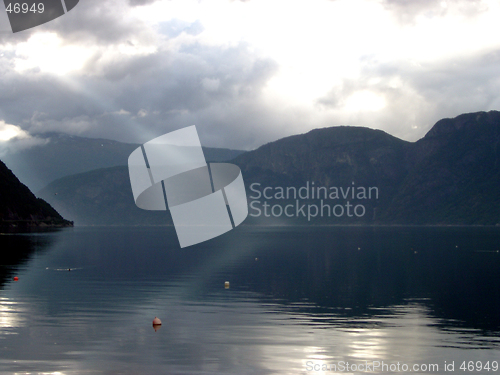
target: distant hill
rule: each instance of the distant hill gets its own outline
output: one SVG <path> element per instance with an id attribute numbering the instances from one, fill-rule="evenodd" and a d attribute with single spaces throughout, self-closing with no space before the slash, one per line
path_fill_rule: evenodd
<path id="1" fill-rule="evenodd" d="M 53 182 L 36 194 L 51 202 L 58 212 L 74 221 L 76 225 L 171 225 L 172 221 L 169 213 L 162 211 L 146 211 L 138 208 L 135 204 L 132 194 L 127 166 L 119 166 L 115 167 L 100 169 L 75 175 L 64 177 Z"/>
<path id="2" fill-rule="evenodd" d="M 364 205 L 366 213 L 362 216 L 318 217 L 311 220 L 282 217 L 258 218 L 283 224 L 309 223 L 314 224 L 407 224 L 430 225 L 494 225 L 500 223 L 500 149 L 500 112 L 491 111 L 466 114 L 438 121 L 425 137 L 416 142 L 406 142 L 379 130 L 344 126 L 312 130 L 305 134 L 284 138 L 238 156 L 232 162 L 241 167 L 250 202 L 257 194 L 249 188 L 255 183 L 260 183 L 259 189 L 282 187 L 301 187 L 314 182 L 315 186 L 330 189 L 366 187 L 376 187 L 378 192 L 376 199 L 353 199 L 349 196 L 324 201 L 331 205 L 351 203 Z M 40 192 L 40 196 L 47 200 L 67 216 L 74 218 L 77 224 L 170 224 L 170 215 L 162 216 L 157 213 L 137 209 L 134 204 L 126 168 L 110 168 L 67 177 L 53 182 Z M 272 199 L 265 200 L 271 205 L 295 204 L 295 199 L 286 200 Z M 303 200 L 299 203 L 321 205 L 317 198 Z M 249 218 L 244 223 L 252 223 L 259 219 Z"/>
<path id="3" fill-rule="evenodd" d="M 47 141 L 46 143 L 8 153 L 1 158 L 27 186 L 34 191 L 38 191 L 56 179 L 66 176 L 102 168 L 127 165 L 127 161 L 131 152 L 136 149 L 139 145 L 103 139 L 88 138 L 58 133 L 47 133 L 36 136 Z M 245 151 L 215 148 L 204 148 L 205 157 L 210 161 L 222 161 L 231 160 Z"/>
<path id="4" fill-rule="evenodd" d="M 35 197 L 29 189 L 19 181 L 12 171 L 8 169 L 4 163 L 0 161 L 0 228 L 8 227 L 13 228 L 47 226 L 69 226 L 73 224 L 68 221 L 63 219 L 59 213 L 43 200 Z"/>

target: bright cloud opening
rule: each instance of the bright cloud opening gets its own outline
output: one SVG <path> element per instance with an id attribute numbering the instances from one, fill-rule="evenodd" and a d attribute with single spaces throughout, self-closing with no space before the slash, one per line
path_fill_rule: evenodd
<path id="1" fill-rule="evenodd" d="M 64 45 L 63 41 L 57 34 L 53 33 L 41 32 L 33 35 L 27 41 L 17 45 L 16 50 L 15 68 L 19 73 L 29 69 L 38 68 L 42 71 L 58 75 L 64 75 L 72 71 L 80 70 L 91 56 L 92 51 L 82 46 L 70 45 Z"/>
<path id="2" fill-rule="evenodd" d="M 24 138 L 29 137 L 29 134 L 23 130 L 18 126 L 14 125 L 6 124 L 5 121 L 1 120 L 0 123 L 0 141 L 7 141 L 14 138 Z"/>
<path id="3" fill-rule="evenodd" d="M 379 95 L 369 91 L 359 91 L 347 98 L 345 104 L 344 109 L 350 112 L 361 111 L 376 111 L 380 110 L 386 106 L 386 102 L 384 98 Z"/>

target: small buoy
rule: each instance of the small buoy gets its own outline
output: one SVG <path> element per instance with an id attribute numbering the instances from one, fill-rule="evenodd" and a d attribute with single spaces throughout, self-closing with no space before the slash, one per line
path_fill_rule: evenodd
<path id="1" fill-rule="evenodd" d="M 415 251 L 414 250 L 414 254 L 417 254 L 419 252 Z"/>
<path id="2" fill-rule="evenodd" d="M 152 325 L 155 331 L 155 332 L 159 330 L 161 328 L 161 324 L 162 324 L 160 319 L 156 317 L 153 320 L 153 321 Z"/>
<path id="3" fill-rule="evenodd" d="M 359 246 L 358 248 L 358 251 L 361 250 Z"/>
<path id="4" fill-rule="evenodd" d="M 225 285 L 224 283 L 225 287 L 225 289 L 229 289 L 230 285 L 229 281 L 225 281 Z"/>
<path id="5" fill-rule="evenodd" d="M 258 261 L 258 258 L 256 256 L 255 261 Z"/>
<path id="6" fill-rule="evenodd" d="M 71 268 L 69 268 L 68 271 L 71 271 Z"/>
<path id="7" fill-rule="evenodd" d="M 17 276 L 13 278 L 14 281 L 18 281 L 19 279 Z"/>

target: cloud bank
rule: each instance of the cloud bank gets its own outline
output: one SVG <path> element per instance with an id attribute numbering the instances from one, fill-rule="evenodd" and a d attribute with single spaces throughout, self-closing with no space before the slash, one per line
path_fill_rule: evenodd
<path id="1" fill-rule="evenodd" d="M 139 143 L 178 128 L 196 124 L 203 144 L 208 146 L 252 149 L 273 140 L 319 127 L 343 125 L 365 126 L 380 129 L 406 140 L 418 140 L 438 119 L 474 111 L 500 108 L 500 42 L 497 37 L 500 7 L 495 1 L 442 1 L 350 0 L 295 2 L 281 0 L 213 1 L 85 0 L 68 14 L 44 25 L 15 34 L 10 34 L 6 17 L 0 19 L 0 114 L 0 120 L 32 135 L 53 131 Z"/>

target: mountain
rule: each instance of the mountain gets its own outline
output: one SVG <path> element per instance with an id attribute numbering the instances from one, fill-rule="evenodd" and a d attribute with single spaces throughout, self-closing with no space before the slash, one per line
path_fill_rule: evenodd
<path id="1" fill-rule="evenodd" d="M 392 136 L 380 130 L 374 130 L 369 128 L 340 126 L 313 130 L 305 134 L 288 137 L 265 145 L 254 151 L 241 155 L 232 161 L 241 167 L 247 188 L 255 183 L 262 184 L 256 188 L 261 193 L 265 187 L 295 187 L 299 189 L 309 183 L 312 191 L 312 183 L 317 187 L 325 187 L 330 191 L 330 187 L 354 188 L 363 187 L 378 187 L 380 192 L 379 198 L 365 201 L 366 211 L 371 213 L 362 217 L 361 222 L 372 222 L 373 212 L 377 207 L 389 204 L 392 196 L 396 194 L 398 187 L 408 173 L 408 164 L 404 162 L 406 155 L 412 144 Z M 276 199 L 265 199 L 272 204 L 286 204 Z M 296 200 L 292 197 L 288 197 L 286 205 Z M 313 204 L 313 199 L 306 200 Z M 346 215 L 343 219 L 350 220 Z"/>
<path id="2" fill-rule="evenodd" d="M 379 201 L 387 203 L 389 197 L 394 194 L 395 187 L 399 185 L 408 171 L 398 163 L 404 157 L 409 144 L 382 131 L 358 127 L 334 127 L 314 130 L 306 134 L 289 137 L 263 146 L 257 150 L 242 154 L 232 161 L 241 167 L 247 188 L 254 182 L 262 182 L 267 186 L 299 186 L 307 181 L 315 181 L 317 185 L 351 186 L 353 179 L 358 185 L 371 186 L 388 186 L 386 193 Z M 67 177 L 54 181 L 37 194 L 52 203 L 57 210 L 80 225 L 138 224 L 143 225 L 171 225 L 170 214 L 141 210 L 136 207 L 132 196 L 127 167 L 117 167 L 97 170 Z M 367 205 L 367 211 L 372 211 L 380 202 L 371 200 Z M 370 214 L 363 222 L 371 221 L 373 214 Z"/>
<path id="3" fill-rule="evenodd" d="M 73 224 L 68 221 L 63 219 L 59 213 L 55 210 L 46 202 L 40 198 L 36 198 L 30 190 L 18 180 L 18 179 L 4 163 L 0 161 L 0 227 L 4 228 L 7 227 L 70 226 Z"/>
<path id="4" fill-rule="evenodd" d="M 462 224 L 467 225 L 496 224 L 500 222 L 500 111 L 483 112 L 464 114 L 452 119 L 439 120 L 428 133 L 414 144 L 407 156 L 409 172 L 399 187 L 383 217 L 384 221 L 399 223 L 436 224 Z"/>
<path id="5" fill-rule="evenodd" d="M 406 142 L 379 130 L 343 126 L 312 130 L 308 133 L 284 138 L 238 156 L 231 162 L 240 166 L 248 193 L 251 217 L 245 223 L 260 222 L 287 224 L 303 223 L 318 224 L 407 224 L 430 225 L 494 225 L 500 222 L 500 165 L 499 161 L 500 123 L 500 112 L 492 111 L 466 114 L 438 121 L 424 137 L 416 142 Z M 92 224 L 167 224 L 171 222 L 169 214 L 156 216 L 158 212 L 143 211 L 136 208 L 133 201 L 127 169 L 123 167 L 97 170 L 89 173 L 70 176 L 52 182 L 39 193 L 59 210 L 79 223 Z M 323 205 L 329 205 L 321 214 L 306 216 L 300 210 L 304 204 L 304 209 L 321 210 Z M 288 204 L 293 206 L 288 212 L 295 217 L 287 217 L 283 210 Z M 264 212 L 264 204 L 268 204 L 268 216 Z M 297 196 L 301 191 L 310 195 Z"/>
<path id="6" fill-rule="evenodd" d="M 23 148 L 6 154 L 1 158 L 27 186 L 34 191 L 38 191 L 54 180 L 66 176 L 102 168 L 127 165 L 128 158 L 131 152 L 137 148 L 140 144 L 132 144 L 103 139 L 88 138 L 58 133 L 47 133 L 36 136 L 43 142 L 37 145 L 27 148 Z M 204 148 L 205 157 L 210 161 L 222 161 L 229 160 L 239 155 L 245 151 L 215 148 Z"/>
<path id="7" fill-rule="evenodd" d="M 172 225 L 171 215 L 164 211 L 146 211 L 138 208 L 135 204 L 132 194 L 127 166 L 116 166 L 118 167 L 105 168 L 66 177 L 56 180 L 40 191 L 37 195 L 47 200 L 63 215 L 74 221 L 76 225 Z"/>

